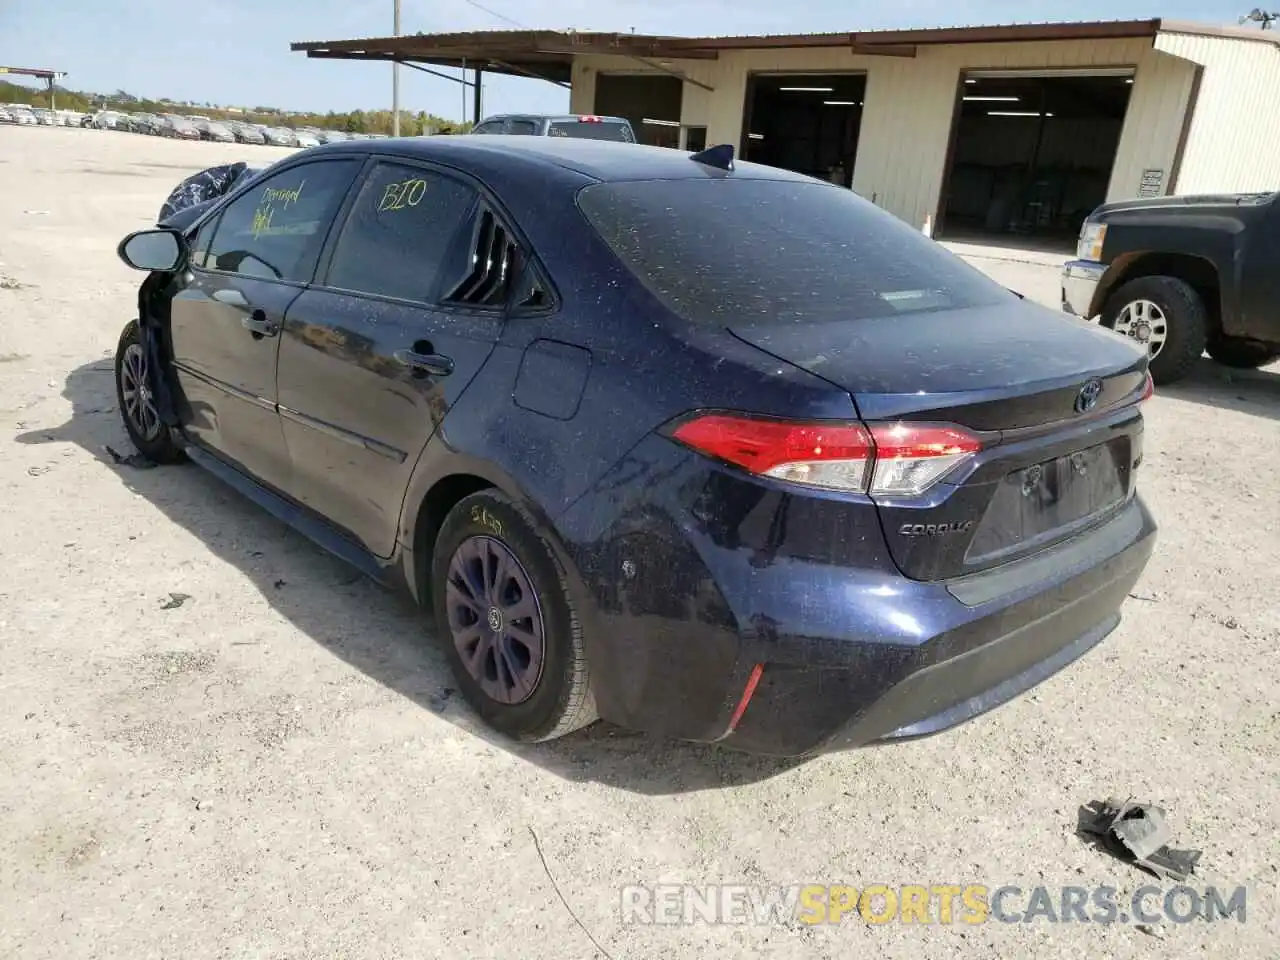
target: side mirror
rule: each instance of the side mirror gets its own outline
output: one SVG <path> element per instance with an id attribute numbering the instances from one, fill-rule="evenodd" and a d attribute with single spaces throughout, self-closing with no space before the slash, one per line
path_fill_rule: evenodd
<path id="1" fill-rule="evenodd" d="M 186 258 L 187 253 L 185 241 L 179 232 L 167 229 L 150 229 L 129 234 L 118 246 L 117 254 L 126 265 L 136 270 L 166 272 L 176 271 Z"/>

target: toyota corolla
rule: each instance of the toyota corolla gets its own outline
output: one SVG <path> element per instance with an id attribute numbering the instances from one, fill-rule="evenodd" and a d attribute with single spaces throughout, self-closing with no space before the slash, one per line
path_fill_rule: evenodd
<path id="1" fill-rule="evenodd" d="M 726 146 L 696 154 L 596 141 L 495 136 L 347 142 L 307 150 L 234 189 L 182 230 L 144 230 L 121 241 L 120 257 L 148 274 L 116 355 L 117 386 L 125 427 L 140 451 L 158 462 L 194 461 L 370 576 L 414 595 L 474 710 L 498 731 L 530 742 L 562 736 L 597 719 L 675 737 L 785 756 L 930 734 L 956 725 L 1016 696 L 1071 663 L 1110 633 L 1154 546 L 1155 524 L 1136 492 L 1149 381 L 1145 353 L 1110 333 L 1024 301 L 846 188 L 735 160 Z"/>

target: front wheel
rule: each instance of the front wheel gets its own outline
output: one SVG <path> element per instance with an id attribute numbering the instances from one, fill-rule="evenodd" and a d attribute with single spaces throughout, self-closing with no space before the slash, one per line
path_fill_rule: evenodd
<path id="1" fill-rule="evenodd" d="M 1255 369 L 1268 364 L 1280 357 L 1280 351 L 1270 345 L 1255 341 L 1232 337 L 1223 336 L 1210 340 L 1207 350 L 1211 358 L 1225 366 L 1238 369 Z"/>
<path id="2" fill-rule="evenodd" d="M 137 321 L 131 321 L 122 331 L 115 357 L 115 375 L 118 406 L 126 431 L 137 450 L 155 463 L 179 463 L 185 456 L 180 448 L 175 444 L 168 428 L 161 420 L 153 390 L 153 381 L 149 358 Z"/>
<path id="3" fill-rule="evenodd" d="M 517 502 L 495 490 L 484 490 L 462 499 L 446 517 L 433 549 L 431 594 L 438 633 L 464 696 L 487 724 L 507 736 L 530 742 L 552 740 L 591 724 L 597 717 L 580 625 L 560 562 L 538 528 L 537 520 Z"/>
<path id="4" fill-rule="evenodd" d="M 1168 276 L 1146 276 L 1127 282 L 1107 299 L 1101 323 L 1148 350 L 1150 375 L 1156 384 L 1168 384 L 1182 378 L 1206 349 L 1209 325 L 1207 310 L 1199 294 L 1183 280 Z"/>

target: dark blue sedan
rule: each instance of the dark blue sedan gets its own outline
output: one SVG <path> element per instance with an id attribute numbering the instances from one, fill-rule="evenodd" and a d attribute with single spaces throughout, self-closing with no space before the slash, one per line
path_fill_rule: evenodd
<path id="1" fill-rule="evenodd" d="M 1023 301 L 848 189 L 732 159 L 727 147 L 698 154 L 587 140 L 493 136 L 344 142 L 302 152 L 235 188 L 182 229 L 143 230 L 120 243 L 121 258 L 148 273 L 116 357 L 118 393 L 127 431 L 141 452 L 160 463 L 190 458 L 370 576 L 411 591 L 446 650 L 468 701 L 498 731 L 529 742 L 562 736 L 599 718 L 655 733 L 785 756 L 922 735 L 953 726 L 1019 694 L 1079 657 L 1109 634 L 1154 545 L 1155 525 L 1135 490 L 1149 380 L 1144 353 L 1111 333 Z"/>

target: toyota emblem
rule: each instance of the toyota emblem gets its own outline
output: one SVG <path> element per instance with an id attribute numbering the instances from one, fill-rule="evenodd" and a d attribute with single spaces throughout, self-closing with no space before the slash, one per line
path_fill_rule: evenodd
<path id="1" fill-rule="evenodd" d="M 1103 390 L 1103 385 L 1100 380 L 1094 379 L 1085 383 L 1080 389 L 1077 395 L 1074 406 L 1077 413 L 1084 413 L 1094 408 L 1097 404 Z"/>

